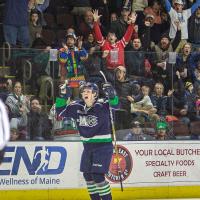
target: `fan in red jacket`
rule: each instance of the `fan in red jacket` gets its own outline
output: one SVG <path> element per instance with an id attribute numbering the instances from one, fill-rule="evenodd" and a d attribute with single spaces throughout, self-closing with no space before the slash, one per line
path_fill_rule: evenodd
<path id="1" fill-rule="evenodd" d="M 124 61 L 124 49 L 125 47 L 129 42 L 132 36 L 134 29 L 134 24 L 136 20 L 136 16 L 137 17 L 135 13 L 132 13 L 129 17 L 129 21 L 127 22 L 129 25 L 125 34 L 121 40 L 117 41 L 116 42 L 117 38 L 114 32 L 110 31 L 109 32 L 107 36 L 107 39 L 105 39 L 102 35 L 98 22 L 101 16 L 102 15 L 98 15 L 98 10 L 94 10 L 96 11 L 93 11 L 94 25 L 94 33 L 97 41 L 101 47 L 101 48 L 103 52 L 103 57 L 106 58 L 106 63 L 107 69 L 111 69 L 111 70 L 116 68 L 119 66 L 125 66 Z"/>

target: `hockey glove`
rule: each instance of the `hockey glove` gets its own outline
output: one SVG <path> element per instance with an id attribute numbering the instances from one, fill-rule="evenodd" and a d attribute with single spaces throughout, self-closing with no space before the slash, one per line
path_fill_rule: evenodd
<path id="1" fill-rule="evenodd" d="M 67 99 L 71 97 L 72 95 L 72 91 L 70 87 L 68 85 L 68 81 L 65 81 L 65 83 L 60 85 L 59 88 L 59 97 Z"/>
<path id="2" fill-rule="evenodd" d="M 103 83 L 103 88 L 102 88 L 104 93 L 107 98 L 111 99 L 115 98 L 116 94 L 114 87 L 109 83 L 105 83 L 104 85 Z"/>

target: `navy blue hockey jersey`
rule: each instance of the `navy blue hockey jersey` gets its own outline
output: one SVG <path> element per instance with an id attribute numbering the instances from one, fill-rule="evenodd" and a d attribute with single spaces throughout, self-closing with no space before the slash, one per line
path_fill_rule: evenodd
<path id="1" fill-rule="evenodd" d="M 85 104 L 84 101 L 75 101 L 66 106 L 65 108 L 61 110 L 61 108 L 57 109 L 58 113 L 60 113 L 59 116 L 64 117 L 62 118 L 69 117 L 73 118 L 76 120 L 81 139 L 83 143 L 99 143 L 112 142 L 111 129 L 111 121 L 110 116 L 109 103 L 107 100 L 103 101 L 99 100 L 95 102 L 93 106 L 88 108 Z M 111 109 L 113 110 L 113 109 L 117 108 L 117 105 L 112 105 Z"/>

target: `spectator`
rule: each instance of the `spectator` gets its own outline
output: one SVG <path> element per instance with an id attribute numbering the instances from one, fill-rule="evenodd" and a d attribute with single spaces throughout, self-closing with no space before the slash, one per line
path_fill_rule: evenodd
<path id="1" fill-rule="evenodd" d="M 31 47 L 33 42 L 36 38 L 38 33 L 39 34 L 41 35 L 42 29 L 42 25 L 40 24 L 39 15 L 40 15 L 38 11 L 36 10 L 32 10 L 30 14 L 29 26 L 30 38 L 30 45 Z"/>
<path id="2" fill-rule="evenodd" d="M 150 94 L 150 89 L 149 87 L 144 85 L 141 89 L 142 93 L 142 99 L 138 101 L 134 100 L 134 98 L 132 102 L 131 103 L 131 112 L 135 119 L 136 118 L 141 118 L 142 121 L 150 121 L 152 118 L 157 119 L 158 119 L 158 116 L 156 115 L 155 114 L 157 110 L 154 107 L 149 96 Z"/>
<path id="3" fill-rule="evenodd" d="M 74 98 L 79 96 L 79 92 L 78 90 L 79 86 L 79 82 L 85 80 L 85 70 L 83 65 L 83 61 L 85 61 L 88 57 L 88 55 L 86 51 L 82 46 L 82 41 L 78 39 L 77 46 L 75 46 L 76 42 L 76 38 L 75 34 L 67 34 L 66 44 L 63 44 L 63 49 L 62 47 L 59 51 L 58 58 L 60 66 L 61 74 L 61 81 L 69 80 L 70 85 L 73 89 L 73 96 Z"/>
<path id="4" fill-rule="evenodd" d="M 86 10 L 84 13 L 84 20 L 82 22 L 81 21 L 77 30 L 78 35 L 84 36 L 83 37 L 84 41 L 88 36 L 90 32 L 91 33 L 93 30 L 94 23 L 93 18 L 92 11 L 90 10 Z"/>
<path id="5" fill-rule="evenodd" d="M 48 8 L 50 1 L 51 0 L 40 0 L 42 1 L 34 0 L 29 0 L 28 9 L 29 12 L 32 12 L 32 10 L 37 10 L 40 16 L 39 22 L 42 26 L 46 26 L 47 25 L 43 15 L 43 12 Z"/>
<path id="6" fill-rule="evenodd" d="M 132 121 L 131 124 L 131 128 L 130 132 L 128 132 L 126 136 L 124 136 L 123 140 L 130 141 L 140 141 L 149 140 L 153 140 L 153 137 L 144 133 L 140 123 L 139 121 Z"/>
<path id="7" fill-rule="evenodd" d="M 30 42 L 29 40 L 29 36 L 28 17 L 28 0 L 22 0 L 18 1 L 14 0 L 6 0 L 5 5 L 5 14 L 3 23 L 4 35 L 5 41 L 9 43 L 14 46 L 16 46 L 19 41 L 19 45 L 23 47 L 29 47 Z"/>
<path id="8" fill-rule="evenodd" d="M 196 97 L 197 95 L 194 90 L 193 84 L 190 82 L 186 82 L 185 87 L 185 97 L 187 106 L 187 110 L 188 116 L 189 117 L 191 121 L 200 120 L 199 116 L 196 115 Z"/>
<path id="9" fill-rule="evenodd" d="M 130 104 L 134 99 L 139 98 L 140 98 L 140 87 L 137 82 L 132 80 L 127 77 L 126 68 L 122 66 L 120 66 L 115 69 L 115 74 L 116 78 L 115 85 L 116 91 L 119 97 L 119 100 L 121 108 L 127 110 L 127 112 L 130 112 Z"/>
<path id="10" fill-rule="evenodd" d="M 10 141 L 16 141 L 20 139 L 20 135 L 19 130 L 15 128 L 11 128 L 10 131 Z"/>
<path id="11" fill-rule="evenodd" d="M 197 64 L 196 68 L 194 73 L 195 73 L 194 89 L 195 91 L 199 90 L 197 89 L 200 88 L 200 60 Z"/>
<path id="12" fill-rule="evenodd" d="M 94 37 L 93 33 L 89 33 L 88 37 L 83 41 L 83 46 L 88 52 L 92 49 L 90 48 L 94 48 L 94 50 L 100 50 L 100 48 L 98 47 Z"/>
<path id="13" fill-rule="evenodd" d="M 49 58 L 49 52 L 51 48 L 51 47 L 46 45 L 42 46 L 38 45 L 40 46 L 35 46 L 33 52 L 34 50 L 36 54 L 31 60 L 32 66 L 32 74 L 34 74 L 34 78 L 33 76 L 29 81 L 30 86 L 31 85 L 32 90 L 32 94 L 34 94 L 40 97 L 41 100 L 45 100 L 47 98 L 46 96 L 47 94 L 45 93 L 49 91 L 49 87 L 46 88 L 47 84 L 46 86 L 47 81 L 51 82 L 53 81 L 51 76 L 53 75 L 54 78 L 57 78 L 57 76 L 55 76 L 56 72 L 56 68 L 52 73 L 53 74 L 51 74 Z M 55 63 L 55 67 L 59 65 L 56 65 Z M 39 50 L 37 49 L 38 47 L 39 49 Z"/>
<path id="14" fill-rule="evenodd" d="M 6 100 L 8 96 L 12 90 L 12 81 L 11 79 L 7 79 L 2 77 L 0 77 L 0 99 L 5 103 Z"/>
<path id="15" fill-rule="evenodd" d="M 144 24 L 143 21 L 139 24 L 139 28 L 138 33 L 140 37 L 144 35 L 146 31 L 148 31 L 150 35 L 150 41 L 155 43 L 156 44 L 160 41 L 161 37 L 164 33 L 168 31 L 168 22 L 166 20 L 162 20 L 162 23 L 160 24 L 156 24 L 155 21 L 155 17 L 151 14 L 146 14 L 144 20 Z"/>
<path id="16" fill-rule="evenodd" d="M 125 66 L 124 63 L 124 49 L 130 40 L 134 29 L 134 24 L 136 19 L 136 15 L 129 16 L 129 22 L 128 20 L 129 25 L 127 30 L 124 36 L 120 41 L 116 41 L 117 39 L 115 32 L 111 31 L 109 32 L 107 38 L 109 39 L 104 39 L 104 37 L 103 37 L 99 26 L 98 21 L 101 16 L 98 14 L 98 10 L 97 10 L 93 12 L 93 17 L 95 22 L 94 24 L 94 28 L 95 36 L 97 41 L 101 47 L 103 52 L 103 57 L 106 58 L 106 73 L 110 82 L 112 82 L 114 79 L 114 69 L 119 66 Z"/>
<path id="17" fill-rule="evenodd" d="M 88 36 L 89 34 L 93 32 L 94 24 L 93 14 L 91 10 L 86 10 L 84 14 L 84 19 L 81 23 L 80 21 L 79 28 L 77 30 L 78 35 L 83 36 L 84 41 Z M 107 0 L 104 0 L 104 8 L 101 12 L 101 15 L 103 15 L 101 22 L 100 19 L 98 22 L 102 30 L 103 35 L 105 35 L 107 32 L 108 27 L 110 26 L 109 13 L 107 5 Z"/>
<path id="18" fill-rule="evenodd" d="M 161 24 L 161 14 L 160 16 L 161 12 L 161 5 L 159 1 L 155 0 L 154 0 L 152 5 L 144 9 L 144 14 L 147 15 L 152 15 L 154 20 L 154 23 L 157 24 Z"/>
<path id="19" fill-rule="evenodd" d="M 26 96 L 22 94 L 22 86 L 20 82 L 15 82 L 13 92 L 10 94 L 8 96 L 5 103 L 6 103 L 7 107 L 8 107 L 10 119 L 11 119 L 10 122 L 11 127 L 15 127 L 17 129 L 25 129 L 27 124 L 27 114 L 29 110 L 29 100 Z"/>
<path id="20" fill-rule="evenodd" d="M 42 109 L 41 107 L 39 98 L 38 98 L 34 96 L 30 100 L 30 113 L 29 111 L 28 116 L 27 133 L 28 131 L 27 139 L 34 140 L 51 140 L 52 138 L 51 132 L 52 126 L 51 122 L 48 118 L 48 116 L 47 114 L 42 112 L 41 109 Z"/>
<path id="21" fill-rule="evenodd" d="M 197 119 L 199 119 L 200 121 L 200 98 L 198 98 L 196 102 L 196 115 Z M 200 89 L 199 88 L 199 90 L 200 90 Z"/>
<path id="22" fill-rule="evenodd" d="M 153 43 L 151 43 L 151 48 L 155 53 L 154 63 L 152 71 L 153 71 L 154 79 L 157 81 L 162 81 L 165 86 L 169 88 L 173 81 L 173 77 L 175 73 L 174 70 L 175 70 L 172 66 L 168 64 L 169 54 L 169 52 L 173 52 L 175 50 L 179 43 L 181 39 L 181 36 L 180 27 L 178 32 L 177 30 L 177 34 L 174 40 L 172 41 L 170 41 L 168 34 L 164 33 L 161 37 L 160 42 L 156 45 Z M 180 25 L 178 21 L 177 24 L 178 27 Z"/>
<path id="23" fill-rule="evenodd" d="M 123 7 L 121 13 L 121 15 L 117 21 L 112 22 L 110 28 L 115 34 L 117 38 L 117 39 L 121 39 L 124 36 L 129 25 L 129 15 L 131 14 L 131 10 L 127 7 Z"/>
<path id="24" fill-rule="evenodd" d="M 167 96 L 164 95 L 164 85 L 161 83 L 157 82 L 154 87 L 154 92 L 151 96 L 151 100 L 153 104 L 153 105 L 157 110 L 156 114 L 157 113 L 160 117 L 165 117 L 167 113 L 167 108 L 166 110 L 167 102 Z"/>
<path id="25" fill-rule="evenodd" d="M 116 68 L 115 73 L 116 79 L 115 83 L 115 87 L 117 94 L 119 98 L 120 107 L 121 109 L 117 111 L 116 112 L 116 118 L 118 119 L 119 123 L 117 123 L 117 125 L 118 129 L 127 128 L 129 127 L 131 118 L 130 109 L 131 111 L 130 106 L 132 100 L 135 99 L 140 98 L 139 91 L 140 86 L 135 82 L 127 77 L 126 68 L 122 66 L 120 66 Z"/>
<path id="26" fill-rule="evenodd" d="M 144 19 L 144 12 L 143 14 L 144 9 L 148 6 L 148 0 L 133 0 L 132 3 L 132 11 L 136 12 L 137 16 L 136 24 L 141 23 Z"/>
<path id="27" fill-rule="evenodd" d="M 101 57 L 101 52 L 99 52 L 99 46 L 94 46 L 89 49 L 88 59 L 84 62 L 84 64 L 86 71 L 86 76 L 87 74 L 86 80 L 89 82 L 96 83 L 101 89 L 101 85 L 103 81 L 102 78 L 102 76 L 99 71 L 104 69 L 103 68 L 102 65 L 103 65 Z"/>
<path id="28" fill-rule="evenodd" d="M 148 38 L 144 36 L 145 39 L 142 43 L 140 38 L 134 38 L 128 48 L 127 46 L 127 50 L 125 53 L 125 60 L 127 68 L 127 72 L 130 76 L 135 78 L 141 82 L 147 82 L 151 83 L 152 74 L 151 71 L 151 65 L 148 59 L 148 54 L 146 51 L 145 46 L 143 49 L 143 43 L 147 42 Z"/>
<path id="29" fill-rule="evenodd" d="M 200 7 L 196 10 L 195 14 L 193 14 L 189 20 L 188 26 L 189 42 L 192 44 L 193 50 L 200 50 Z"/>
<path id="30" fill-rule="evenodd" d="M 167 110 L 170 116 L 171 115 L 177 117 L 179 120 L 188 125 L 190 122 L 190 120 L 187 114 L 188 114 L 187 109 L 187 105 L 185 95 L 185 84 L 183 80 L 182 81 L 182 77 L 184 73 L 184 71 L 176 71 L 177 79 L 173 86 L 173 89 L 168 91 L 167 106 Z"/>
<path id="31" fill-rule="evenodd" d="M 167 130 L 168 126 L 166 122 L 162 121 L 158 121 L 156 124 L 156 140 L 165 140 L 169 139 L 167 134 Z"/>
<path id="32" fill-rule="evenodd" d="M 176 51 L 179 52 L 179 51 L 186 42 L 188 38 L 188 20 L 190 17 L 196 10 L 200 4 L 200 0 L 197 0 L 196 3 L 193 4 L 191 8 L 184 10 L 183 9 L 184 5 L 182 0 L 175 0 L 174 3 L 174 7 L 173 9 L 169 1 L 170 0 L 165 0 L 165 3 L 166 9 L 170 16 L 171 20 L 170 30 L 169 35 L 171 39 L 174 39 L 176 35 L 177 29 L 177 27 L 175 23 L 178 20 L 181 24 L 181 37 L 182 41 L 179 46 L 178 46 Z"/>
<path id="33" fill-rule="evenodd" d="M 178 71 L 176 71 L 176 75 L 178 78 L 178 80 L 174 79 L 174 84 L 176 84 L 179 79 L 180 76 L 181 83 L 182 81 L 184 85 L 187 81 L 191 81 L 191 80 L 190 76 L 191 77 L 188 73 L 188 70 L 186 65 L 184 65 L 175 69 Z"/>
<path id="34" fill-rule="evenodd" d="M 186 43 L 185 45 L 184 43 L 182 50 L 182 54 L 179 54 L 177 57 L 176 63 L 177 67 L 180 67 L 184 65 L 187 67 L 188 77 L 190 79 L 193 81 L 195 80 L 195 76 L 194 71 L 196 67 L 197 63 L 199 60 L 200 56 L 200 52 L 192 52 L 192 47 L 190 43 Z"/>
<path id="35" fill-rule="evenodd" d="M 64 43 L 66 43 L 67 35 L 70 34 L 75 34 L 76 36 L 75 31 L 75 29 L 73 27 L 69 27 L 66 31 L 66 33 L 64 37 L 62 38 L 57 38 L 57 44 L 58 48 Z"/>
<path id="36" fill-rule="evenodd" d="M 132 11 L 139 12 L 137 11 L 142 11 L 143 13 L 144 9 L 148 6 L 148 0 L 133 0 L 132 3 Z"/>
<path id="37" fill-rule="evenodd" d="M 110 23 L 115 22 L 118 20 L 118 17 L 116 13 L 114 12 L 110 14 Z"/>

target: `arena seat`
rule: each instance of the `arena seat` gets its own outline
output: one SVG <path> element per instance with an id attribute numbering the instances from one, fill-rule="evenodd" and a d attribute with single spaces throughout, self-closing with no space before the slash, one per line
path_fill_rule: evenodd
<path id="1" fill-rule="evenodd" d="M 58 41 L 63 39 L 64 37 L 65 39 L 66 34 L 66 30 L 62 29 L 58 29 L 60 30 L 57 30 L 56 35 Z"/>
<path id="2" fill-rule="evenodd" d="M 74 19 L 73 15 L 69 14 L 57 14 L 56 18 L 58 27 L 61 28 L 66 29 L 70 27 L 74 27 L 75 23 L 74 24 Z"/>
<path id="3" fill-rule="evenodd" d="M 131 129 L 120 129 L 122 130 L 117 130 L 116 133 L 116 137 L 117 141 L 123 141 L 125 136 L 126 136 L 127 133 L 131 131 Z"/>
<path id="4" fill-rule="evenodd" d="M 69 12 L 70 8 L 65 6 L 57 6 L 56 8 L 56 12 L 57 14 L 61 14 L 62 12 L 62 14 L 67 13 Z"/>
<path id="5" fill-rule="evenodd" d="M 189 125 L 187 125 L 182 122 L 178 121 L 175 121 L 170 124 L 171 126 L 171 134 L 173 134 L 174 135 L 176 139 L 190 139 L 191 135 L 190 134 L 190 130 L 188 126 Z"/>
<path id="6" fill-rule="evenodd" d="M 49 29 L 43 29 L 42 32 L 42 37 L 47 44 L 50 45 L 55 41 L 56 37 L 55 32 L 53 30 Z"/>
<path id="7" fill-rule="evenodd" d="M 50 13 L 44 13 L 44 18 L 47 24 L 47 26 L 45 27 L 52 29 L 56 27 L 56 24 L 54 16 Z"/>
<path id="8" fill-rule="evenodd" d="M 194 135 L 199 137 L 200 135 L 200 121 L 194 121 L 190 123 L 190 129 L 191 135 Z"/>

